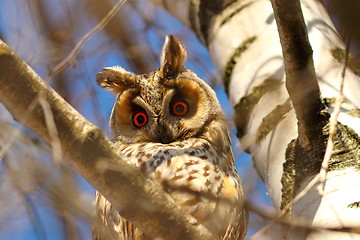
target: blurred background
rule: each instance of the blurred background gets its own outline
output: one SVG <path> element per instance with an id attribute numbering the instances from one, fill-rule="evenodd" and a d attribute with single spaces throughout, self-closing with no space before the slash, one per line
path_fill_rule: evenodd
<path id="1" fill-rule="evenodd" d="M 242 151 L 236 136 L 236 132 L 232 120 L 233 111 L 223 90 L 221 77 L 212 64 L 206 49 L 191 31 L 163 10 L 145 0 L 137 0 L 127 1 L 107 24 L 87 41 L 75 59 L 61 71 L 56 71 L 57 64 L 63 60 L 91 29 L 101 21 L 117 1 L 113 0 L 0 0 L 0 37 L 64 98 L 90 121 L 109 134 L 108 121 L 115 96 L 99 88 L 95 81 L 95 75 L 104 67 L 118 65 L 138 74 L 152 71 L 159 67 L 159 56 L 164 39 L 167 34 L 177 35 L 183 42 L 188 52 L 186 67 L 192 70 L 214 88 L 228 118 L 233 140 L 233 147 L 238 171 L 243 181 L 246 193 L 251 202 L 263 209 L 272 208 L 266 189 L 252 165 L 251 157 Z M 50 148 L 31 132 L 17 124 L 3 106 L 0 104 L 0 239 L 91 239 L 91 226 L 92 204 L 95 190 L 80 176 L 74 172 L 65 160 L 55 161 Z M 360 26 L 356 14 L 360 8 L 356 1 L 345 0 L 342 5 L 328 1 L 325 3 L 342 34 L 353 37 L 354 41 L 353 48 L 356 53 L 358 40 L 357 31 L 348 26 Z M 251 214 L 248 237 L 266 225 L 266 221 L 255 214 Z"/>

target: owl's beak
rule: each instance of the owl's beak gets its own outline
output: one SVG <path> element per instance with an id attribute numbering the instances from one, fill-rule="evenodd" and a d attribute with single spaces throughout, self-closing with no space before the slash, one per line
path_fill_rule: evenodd
<path id="1" fill-rule="evenodd" d="M 164 119 L 160 118 L 159 119 L 157 122 L 157 131 L 156 135 L 158 142 L 165 144 L 167 144 L 175 141 L 176 139 L 177 134 L 175 130 L 174 132 L 174 129 L 169 127 L 169 123 Z"/>
<path id="2" fill-rule="evenodd" d="M 166 144 L 174 141 L 174 138 L 168 128 L 163 124 L 160 124 L 159 122 L 158 128 L 158 132 L 159 142 Z"/>

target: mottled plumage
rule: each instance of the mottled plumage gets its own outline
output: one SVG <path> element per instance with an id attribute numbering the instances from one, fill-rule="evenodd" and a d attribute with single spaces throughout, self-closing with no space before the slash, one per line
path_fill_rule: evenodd
<path id="1" fill-rule="evenodd" d="M 159 69 L 149 74 L 137 75 L 130 73 L 119 67 L 106 68 L 96 76 L 98 84 L 118 94 L 111 117 L 110 124 L 112 136 L 116 146 L 124 155 L 129 164 L 139 167 L 145 175 L 157 182 L 184 210 L 193 216 L 219 239 L 240 239 L 244 237 L 247 221 L 247 211 L 242 207 L 244 198 L 239 178 L 235 169 L 226 119 L 216 98 L 214 91 L 202 80 L 189 70 L 183 67 L 186 56 L 186 52 L 180 41 L 173 36 L 168 36 L 164 45 Z M 93 231 L 93 239 L 149 239 L 129 222 L 122 218 L 119 214 L 101 194 L 97 193 L 95 204 L 95 217 Z"/>

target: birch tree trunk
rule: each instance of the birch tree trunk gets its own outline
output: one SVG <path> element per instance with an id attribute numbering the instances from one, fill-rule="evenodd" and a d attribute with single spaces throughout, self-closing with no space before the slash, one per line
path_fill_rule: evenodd
<path id="1" fill-rule="evenodd" d="M 303 219 L 312 226 L 308 228 L 296 228 L 296 231 L 287 231 L 287 236 L 291 239 L 360 239 L 360 234 L 350 233 L 348 227 L 360 227 L 360 173 L 359 169 L 360 157 L 359 145 L 360 119 L 360 78 L 355 74 L 359 71 L 351 65 L 351 56 L 345 71 L 343 94 L 344 98 L 339 115 L 334 149 L 330 160 L 325 184 L 318 182 L 305 193 L 304 197 L 293 203 L 294 197 L 304 189 L 314 177 L 318 177 L 323 159 L 296 154 L 295 142 L 298 137 L 298 120 L 286 87 L 282 51 L 272 7 L 269 0 L 219 1 L 173 0 L 159 1 L 153 0 L 194 30 L 200 40 L 208 47 L 212 60 L 222 75 L 226 91 L 235 111 L 235 121 L 238 132 L 238 137 L 243 149 L 252 155 L 255 167 L 266 184 L 273 203 L 278 209 L 285 209 L 288 204 L 292 204 L 291 215 Z M 311 0 L 302 0 L 301 5 L 309 38 L 313 51 L 313 59 L 321 95 L 331 114 L 340 88 L 345 59 L 345 47 L 337 33 L 325 9 L 319 1 Z M 310 91 L 309 86 L 303 84 L 297 91 L 302 92 Z M 313 107 L 307 105 L 304 98 L 303 109 Z M 324 230 L 330 228 L 341 231 L 331 232 Z M 323 136 L 329 135 L 325 127 L 323 131 Z M 324 187 L 323 192 L 319 191 L 319 187 Z"/>

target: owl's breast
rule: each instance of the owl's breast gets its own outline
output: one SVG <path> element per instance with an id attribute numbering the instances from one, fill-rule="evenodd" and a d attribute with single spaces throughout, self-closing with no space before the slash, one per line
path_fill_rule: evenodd
<path id="1" fill-rule="evenodd" d="M 219 154 L 211 148 L 206 140 L 193 138 L 186 141 L 167 144 L 156 143 L 136 144 L 130 144 L 126 146 L 122 146 L 121 150 L 129 164 L 139 167 L 145 175 L 154 180 L 162 186 L 166 192 L 173 192 L 175 189 L 190 192 L 194 194 L 206 194 L 207 197 L 216 198 L 220 197 L 235 200 L 238 198 L 237 191 L 240 183 L 235 170 L 230 167 L 228 173 L 221 170 L 217 165 L 220 161 L 228 162 L 228 159 L 223 159 L 227 154 Z"/>
<path id="2" fill-rule="evenodd" d="M 241 192 L 239 180 L 233 168 L 230 172 L 225 172 L 213 164 L 226 159 L 220 159 L 204 139 L 194 139 L 189 141 L 167 144 L 154 143 L 140 144 L 133 144 L 122 149 L 122 151 L 130 163 L 140 168 L 144 174 L 156 182 L 187 212 L 195 217 L 198 221 L 209 229 L 213 229 L 217 233 L 225 231 L 232 215 L 234 208 L 234 204 L 238 201 L 241 196 Z"/>

